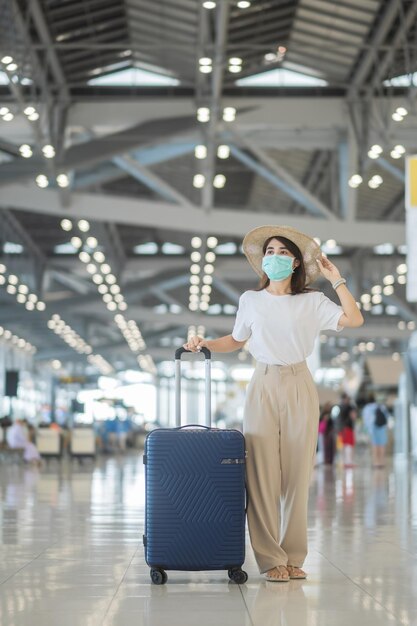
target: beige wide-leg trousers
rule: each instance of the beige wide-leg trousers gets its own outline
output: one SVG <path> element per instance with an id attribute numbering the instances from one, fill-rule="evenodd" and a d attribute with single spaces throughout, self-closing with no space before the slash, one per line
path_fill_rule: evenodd
<path id="1" fill-rule="evenodd" d="M 248 495 L 248 523 L 251 542 L 259 569 L 262 574 L 279 565 L 290 565 L 301 567 L 307 554 L 307 511 L 309 487 L 315 457 L 318 433 L 319 404 L 317 391 L 306 361 L 287 366 L 269 365 L 258 362 L 247 392 L 244 419 L 244 430 L 247 452 L 246 475 Z"/>

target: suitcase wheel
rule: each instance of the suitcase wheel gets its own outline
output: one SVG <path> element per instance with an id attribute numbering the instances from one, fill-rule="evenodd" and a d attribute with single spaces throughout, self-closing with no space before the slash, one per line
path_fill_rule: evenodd
<path id="1" fill-rule="evenodd" d="M 246 572 L 239 568 L 234 568 L 236 569 L 232 569 L 228 570 L 228 573 L 229 579 L 237 584 L 243 584 L 247 582 L 248 578 L 248 576 Z"/>
<path id="2" fill-rule="evenodd" d="M 168 577 L 166 573 L 163 569 L 156 569 L 154 568 L 150 570 L 150 576 L 153 583 L 157 585 L 162 585 L 166 583 L 168 579 Z"/>

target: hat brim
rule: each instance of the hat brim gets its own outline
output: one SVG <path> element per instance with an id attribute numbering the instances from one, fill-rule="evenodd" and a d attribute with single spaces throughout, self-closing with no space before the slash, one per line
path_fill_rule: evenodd
<path id="1" fill-rule="evenodd" d="M 306 274 L 306 284 L 310 284 L 316 280 L 320 274 L 320 270 L 316 260 L 323 256 L 320 247 L 314 239 L 291 227 L 287 226 L 280 226 L 266 225 L 254 229 L 247 234 L 243 241 L 243 251 L 254 271 L 261 277 L 264 275 L 262 267 L 263 251 L 263 246 L 266 240 L 274 235 L 285 237 L 295 243 L 302 253 Z"/>

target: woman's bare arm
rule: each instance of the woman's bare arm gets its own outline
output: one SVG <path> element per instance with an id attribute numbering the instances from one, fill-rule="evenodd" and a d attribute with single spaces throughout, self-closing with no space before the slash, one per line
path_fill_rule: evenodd
<path id="1" fill-rule="evenodd" d="M 204 338 L 197 336 L 191 338 L 188 342 L 184 344 L 184 348 L 193 352 L 199 352 L 203 346 L 213 352 L 226 353 L 235 351 L 241 348 L 245 345 L 246 341 L 237 341 L 230 335 L 211 340 L 202 339 Z"/>

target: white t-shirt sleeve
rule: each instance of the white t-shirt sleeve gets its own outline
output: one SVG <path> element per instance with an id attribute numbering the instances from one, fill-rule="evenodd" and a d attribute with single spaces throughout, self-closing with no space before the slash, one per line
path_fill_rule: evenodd
<path id="1" fill-rule="evenodd" d="M 244 294 L 241 295 L 239 301 L 239 305 L 234 326 L 232 333 L 232 337 L 237 341 L 246 341 L 251 336 L 251 331 L 248 318 L 247 317 L 247 307 L 245 301 Z"/>
<path id="2" fill-rule="evenodd" d="M 332 330 L 339 332 L 344 328 L 338 325 L 340 318 L 344 313 L 343 308 L 332 301 L 322 293 L 319 293 L 317 313 L 319 324 L 319 331 Z"/>

